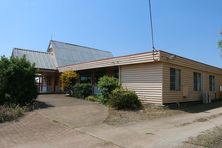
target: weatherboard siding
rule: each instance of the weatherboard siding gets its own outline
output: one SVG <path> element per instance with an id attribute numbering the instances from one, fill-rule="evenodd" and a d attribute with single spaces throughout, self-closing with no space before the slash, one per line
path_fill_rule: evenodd
<path id="1" fill-rule="evenodd" d="M 211 93 L 209 94 L 213 96 L 216 92 L 216 99 L 220 99 L 221 97 L 221 93 L 219 90 L 219 86 L 222 85 L 222 75 L 214 73 L 216 72 L 211 67 L 204 69 L 205 71 L 198 69 L 202 69 L 201 67 L 191 68 L 173 64 L 169 63 L 163 63 L 163 104 L 169 103 L 182 102 L 196 101 L 200 101 L 203 99 L 203 95 L 207 92 Z M 170 90 L 170 68 L 176 68 L 181 70 L 181 87 L 180 91 L 178 91 Z M 193 72 L 197 72 L 201 73 L 202 79 L 202 91 L 193 91 Z M 216 91 L 209 92 L 209 75 L 214 75 L 216 80 Z"/>
<path id="2" fill-rule="evenodd" d="M 154 63 L 149 63 L 141 64 L 127 65 L 121 66 L 121 80 L 122 86 L 130 90 L 135 91 L 139 98 L 144 103 L 151 103 L 162 104 L 162 64 L 158 62 Z"/>

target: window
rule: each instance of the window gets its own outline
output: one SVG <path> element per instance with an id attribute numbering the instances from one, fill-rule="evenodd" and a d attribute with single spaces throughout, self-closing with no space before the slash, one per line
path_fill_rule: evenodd
<path id="1" fill-rule="evenodd" d="M 91 83 L 91 74 L 81 74 L 80 77 L 80 83 Z"/>
<path id="2" fill-rule="evenodd" d="M 201 73 L 194 72 L 193 75 L 193 90 L 196 91 L 201 91 Z"/>
<path id="3" fill-rule="evenodd" d="M 210 75 L 209 78 L 209 91 L 215 91 L 215 76 Z"/>
<path id="4" fill-rule="evenodd" d="M 174 90 L 179 91 L 181 87 L 181 70 L 173 68 L 170 68 L 170 90 Z"/>

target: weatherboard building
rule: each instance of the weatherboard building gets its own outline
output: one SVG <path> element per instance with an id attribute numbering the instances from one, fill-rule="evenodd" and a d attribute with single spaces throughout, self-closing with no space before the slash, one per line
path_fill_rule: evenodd
<path id="1" fill-rule="evenodd" d="M 98 92 L 96 85 L 100 76 L 107 75 L 114 76 L 118 78 L 123 87 L 135 91 L 143 103 L 148 103 L 163 104 L 181 102 L 222 99 L 222 94 L 220 90 L 222 83 L 222 69 L 179 56 L 160 50 L 154 50 L 147 52 L 117 57 L 113 57 L 111 52 L 96 49 L 72 44 L 51 40 L 48 47 L 47 52 L 43 52 L 24 49 L 14 48 L 12 52 L 12 57 L 21 57 L 25 56 L 31 63 L 34 63 L 39 72 L 36 78 L 40 94 L 41 93 L 55 93 L 60 92 L 59 75 L 63 72 L 69 70 L 77 71 L 80 74 L 80 83 L 91 83 L 93 86 L 94 93 Z"/>

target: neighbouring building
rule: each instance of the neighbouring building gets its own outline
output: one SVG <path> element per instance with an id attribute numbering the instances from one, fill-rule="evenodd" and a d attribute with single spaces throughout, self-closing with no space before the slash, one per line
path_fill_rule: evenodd
<path id="1" fill-rule="evenodd" d="M 160 50 L 154 50 L 150 52 L 129 55 L 125 56 L 113 57 L 110 52 L 93 49 L 76 45 L 54 41 L 50 41 L 47 53 L 45 53 L 14 48 L 12 56 L 17 57 L 21 57 L 22 55 L 26 55 L 27 59 L 36 64 L 36 66 L 39 70 L 39 80 L 40 92 L 55 92 L 59 90 L 59 73 L 69 70 L 77 71 L 80 75 L 80 82 L 90 82 L 94 87 L 94 93 L 98 93 L 96 85 L 99 78 L 104 75 L 108 75 L 117 77 L 122 86 L 127 88 L 136 92 L 140 99 L 145 103 L 149 103 L 162 104 L 182 102 L 221 99 L 222 97 L 221 89 L 222 83 L 222 69 L 195 61 Z"/>

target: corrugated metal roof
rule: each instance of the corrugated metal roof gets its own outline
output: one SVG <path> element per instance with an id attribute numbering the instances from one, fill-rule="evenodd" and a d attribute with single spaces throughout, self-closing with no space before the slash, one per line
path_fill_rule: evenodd
<path id="1" fill-rule="evenodd" d="M 50 43 L 50 48 L 51 46 L 54 50 L 56 61 L 57 63 L 57 67 L 73 64 L 79 64 L 79 63 L 92 61 L 102 59 L 113 57 L 112 53 L 107 51 L 100 50 L 92 48 L 86 47 L 81 46 L 67 43 L 51 40 Z"/>
<path id="2" fill-rule="evenodd" d="M 24 54 L 26 58 L 29 62 L 34 63 L 35 63 L 36 68 L 45 69 L 49 69 L 56 70 L 56 65 L 52 55 L 51 54 L 46 52 L 42 52 L 30 50 L 24 49 L 14 48 L 12 54 L 13 57 L 20 57 L 20 58 L 24 56 Z"/>

